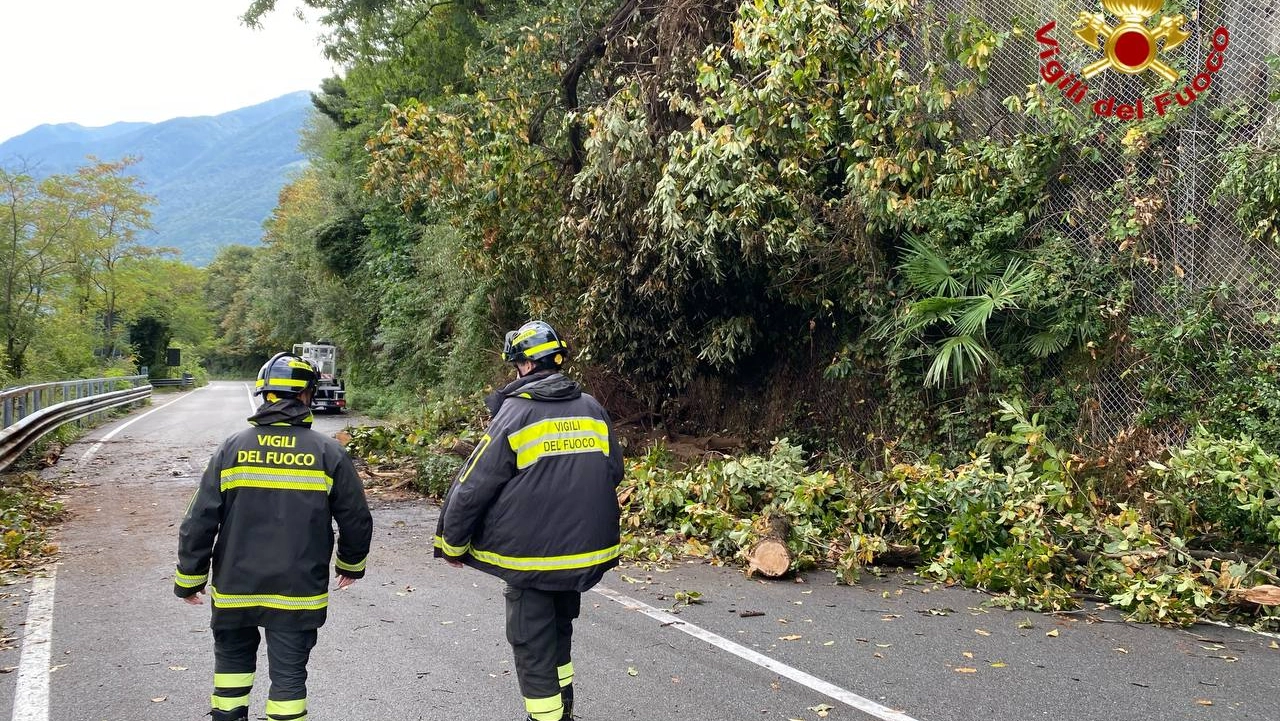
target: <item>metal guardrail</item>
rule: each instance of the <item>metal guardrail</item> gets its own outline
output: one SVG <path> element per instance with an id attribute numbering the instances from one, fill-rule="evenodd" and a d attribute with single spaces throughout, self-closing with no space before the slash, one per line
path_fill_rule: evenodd
<path id="1" fill-rule="evenodd" d="M 151 379 L 150 384 L 154 387 L 180 387 L 185 388 L 195 385 L 195 378 L 190 374 L 185 374 L 180 378 L 158 379 Z"/>
<path id="2" fill-rule="evenodd" d="M 7 469 L 28 447 L 45 434 L 65 423 L 104 411 L 144 400 L 151 395 L 152 389 L 144 375 L 123 377 L 51 382 L 8 389 L 0 391 L 0 407 L 5 427 L 0 432 L 0 471 Z"/>

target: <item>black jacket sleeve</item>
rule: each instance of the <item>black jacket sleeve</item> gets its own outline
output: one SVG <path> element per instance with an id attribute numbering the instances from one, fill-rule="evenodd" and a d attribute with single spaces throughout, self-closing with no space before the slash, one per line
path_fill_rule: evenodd
<path id="1" fill-rule="evenodd" d="M 623 449 L 616 434 L 611 420 L 607 411 L 601 410 L 609 429 L 609 453 L 610 481 L 615 488 L 619 486 L 624 476 L 625 470 L 623 460 Z"/>
<path id="2" fill-rule="evenodd" d="M 462 468 L 449 493 L 442 509 L 441 532 L 435 540 L 435 553 L 437 557 L 458 558 L 467 555 L 474 530 L 503 487 L 516 473 L 515 453 L 510 446 L 508 437 L 512 429 L 512 416 L 500 411 Z"/>
<path id="3" fill-rule="evenodd" d="M 334 573 L 356 579 L 362 578 L 365 574 L 372 533 L 372 520 L 362 484 L 349 457 L 342 451 L 336 470 L 330 501 L 331 513 L 337 524 L 339 533 Z"/>
<path id="4" fill-rule="evenodd" d="M 212 457 L 180 525 L 177 569 L 175 575 L 174 593 L 179 597 L 189 597 L 203 590 L 208 583 L 210 566 L 214 543 L 221 524 L 224 498 L 221 492 L 221 459 L 227 446 L 225 442 Z"/>

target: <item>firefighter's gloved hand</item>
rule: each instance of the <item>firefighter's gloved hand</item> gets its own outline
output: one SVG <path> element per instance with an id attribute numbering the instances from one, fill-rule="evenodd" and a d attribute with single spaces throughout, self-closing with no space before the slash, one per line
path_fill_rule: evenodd
<path id="1" fill-rule="evenodd" d="M 342 590 L 350 586 L 355 583 L 356 579 L 340 574 L 336 574 L 337 582 L 337 590 Z"/>
<path id="2" fill-rule="evenodd" d="M 190 605 L 203 605 L 204 601 L 200 596 L 208 593 L 206 589 L 203 589 L 197 593 L 182 598 L 182 601 Z"/>

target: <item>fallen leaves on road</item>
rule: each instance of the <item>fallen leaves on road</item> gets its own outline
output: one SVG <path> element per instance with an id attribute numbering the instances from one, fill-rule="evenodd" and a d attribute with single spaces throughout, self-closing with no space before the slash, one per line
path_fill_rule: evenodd
<path id="1" fill-rule="evenodd" d="M 1129 653 L 1125 648 L 1121 647 L 1117 647 L 1112 650 L 1122 654 L 1127 654 Z"/>
<path id="2" fill-rule="evenodd" d="M 163 702 L 168 698 L 165 696 L 158 697 L 154 697 L 149 700 L 154 703 L 158 703 Z"/>
<path id="3" fill-rule="evenodd" d="M 812 707 L 808 707 L 808 710 L 813 711 L 821 718 L 824 718 L 828 716 L 830 711 L 834 709 L 834 707 L 828 704 L 821 704 Z"/>
<path id="4" fill-rule="evenodd" d="M 184 666 L 168 666 L 169 670 L 174 671 L 183 671 L 188 670 L 188 667 Z"/>
<path id="5" fill-rule="evenodd" d="M 1054 629 L 1044 634 L 1048 637 L 1059 637 L 1059 629 Z"/>
<path id="6" fill-rule="evenodd" d="M 1003 668 L 1007 667 L 1007 664 L 1003 662 L 994 662 L 989 665 L 993 668 Z"/>
<path id="7" fill-rule="evenodd" d="M 975 633 L 982 636 L 990 636 L 991 634 L 990 632 L 980 628 L 974 630 Z"/>
<path id="8" fill-rule="evenodd" d="M 1202 706 L 1213 706 L 1213 701 L 1209 699 L 1205 698 L 1195 698 L 1195 703 Z"/>
<path id="9" fill-rule="evenodd" d="M 633 667 L 627 667 L 627 674 L 630 676 L 638 676 L 638 671 Z"/>
<path id="10" fill-rule="evenodd" d="M 790 634 L 783 636 L 779 637 L 778 636 L 779 640 L 788 641 L 792 641 L 797 640 L 802 638 L 802 636 L 798 634 Z"/>
<path id="11" fill-rule="evenodd" d="M 976 673 L 977 669 L 970 667 L 956 667 L 954 670 L 955 672 L 960 673 L 969 674 Z"/>

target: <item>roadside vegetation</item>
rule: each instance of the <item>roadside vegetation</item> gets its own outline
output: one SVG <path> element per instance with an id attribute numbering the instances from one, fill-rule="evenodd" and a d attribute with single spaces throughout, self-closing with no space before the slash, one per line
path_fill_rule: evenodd
<path id="1" fill-rule="evenodd" d="M 67 260 L 55 302 L 13 316 L 6 368 L 13 378 L 45 369 L 101 368 L 104 348 L 132 349 L 138 362 L 160 328 L 213 375 L 249 375 L 274 351 L 324 337 L 341 346 L 351 406 L 389 418 L 388 425 L 352 431 L 349 446 L 385 482 L 440 496 L 484 424 L 480 395 L 505 377 L 498 353 L 502 333 L 535 316 L 553 323 L 572 343 L 572 372 L 610 411 L 627 441 L 628 477 L 620 490 L 632 559 L 660 562 L 688 554 L 738 564 L 764 535 L 784 529 L 791 569 L 831 566 L 845 582 L 881 565 L 905 562 L 932 578 L 984 588 L 1008 605 L 1052 611 L 1095 598 L 1144 621 L 1177 624 L 1227 617 L 1275 627 L 1275 607 L 1250 602 L 1249 589 L 1277 584 L 1280 531 L 1280 289 L 1268 267 L 1244 267 L 1210 283 L 1168 257 L 1173 238 L 1255 250 L 1275 247 L 1280 173 L 1262 127 L 1274 127 L 1280 90 L 1268 88 L 1267 104 L 1220 106 L 1191 133 L 1228 149 L 1202 161 L 1222 171 L 1203 192 L 1223 212 L 1177 215 L 1183 115 L 1118 124 L 1068 110 L 1032 78 L 1002 77 L 992 60 L 1033 33 L 907 2 L 600 0 L 550 3 L 306 0 L 324 19 L 326 53 L 344 69 L 312 96 L 317 111 L 303 141 L 311 162 L 283 192 L 259 245 L 228 246 L 202 271 L 131 255 L 115 274 Z M 126 280 L 146 275 L 166 290 L 151 302 Z M 105 166 L 87 177 L 122 182 L 127 166 Z M 62 197 L 11 172 L 9 187 Z M 273 0 L 253 0 L 248 22 L 274 10 Z"/>

